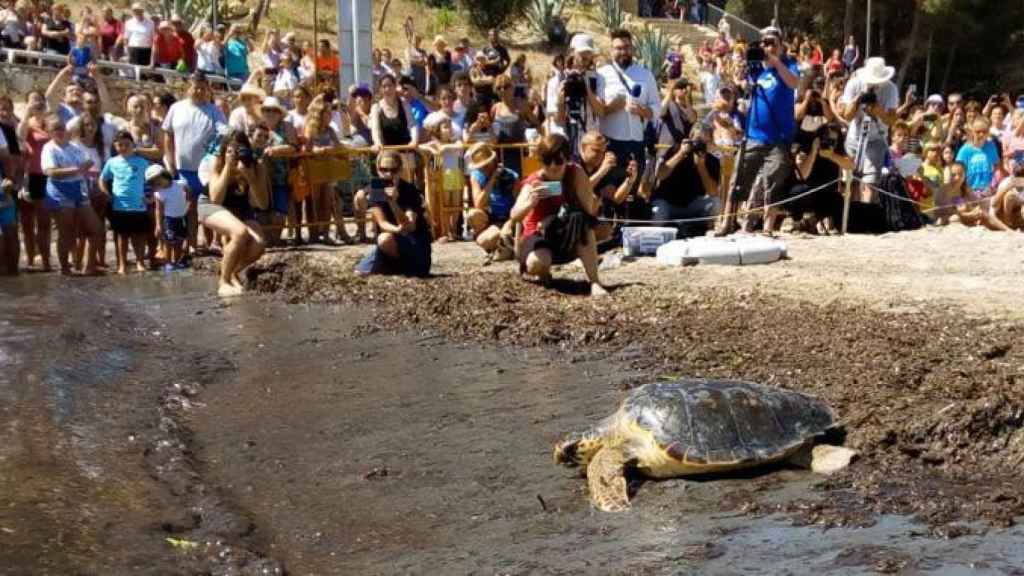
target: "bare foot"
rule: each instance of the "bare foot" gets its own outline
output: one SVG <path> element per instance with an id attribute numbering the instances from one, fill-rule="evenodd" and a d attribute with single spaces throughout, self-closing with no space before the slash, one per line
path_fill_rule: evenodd
<path id="1" fill-rule="evenodd" d="M 240 290 L 244 290 L 244 284 L 238 272 L 232 276 L 231 285 L 236 287 Z"/>
<path id="2" fill-rule="evenodd" d="M 74 272 L 71 267 L 62 266 L 60 271 L 62 275 L 67 276 L 73 276 Z"/>
<path id="3" fill-rule="evenodd" d="M 90 268 L 87 268 L 81 273 L 85 276 L 93 276 L 93 277 L 105 275 L 105 272 L 100 270 L 98 267 L 94 267 Z"/>
<path id="4" fill-rule="evenodd" d="M 240 296 L 243 292 L 242 288 L 229 283 L 224 283 L 222 282 L 218 289 L 218 296 L 223 298 Z"/>
<path id="5" fill-rule="evenodd" d="M 135 269 L 138 272 L 146 272 L 147 270 L 146 266 L 142 263 L 137 263 Z"/>
<path id="6" fill-rule="evenodd" d="M 610 295 L 610 294 L 603 286 L 598 283 L 591 283 L 591 297 L 606 297 Z"/>

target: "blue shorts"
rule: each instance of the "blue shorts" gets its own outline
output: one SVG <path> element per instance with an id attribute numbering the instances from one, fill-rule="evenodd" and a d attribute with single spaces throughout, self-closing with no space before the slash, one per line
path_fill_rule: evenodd
<path id="1" fill-rule="evenodd" d="M 179 170 L 179 175 L 185 180 L 189 190 L 188 196 L 190 201 L 195 201 L 204 192 L 205 188 L 200 182 L 197 171 Z"/>
<path id="2" fill-rule="evenodd" d="M 88 199 L 84 191 L 84 180 L 68 181 L 57 181 L 51 178 L 47 180 L 46 191 L 46 204 L 48 209 L 52 211 L 67 209 L 73 209 L 88 205 Z"/>
<path id="3" fill-rule="evenodd" d="M 164 216 L 162 223 L 162 234 L 165 241 L 171 244 L 178 244 L 184 242 L 187 237 L 187 222 L 185 217 L 174 217 Z"/>
<path id="4" fill-rule="evenodd" d="M 291 193 L 290 188 L 286 186 L 279 186 L 272 189 L 271 208 L 280 215 L 287 215 L 289 211 L 289 205 L 291 201 L 290 195 Z"/>

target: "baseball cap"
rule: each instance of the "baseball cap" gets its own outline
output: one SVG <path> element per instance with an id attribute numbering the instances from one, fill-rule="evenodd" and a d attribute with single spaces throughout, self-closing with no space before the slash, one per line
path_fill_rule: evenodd
<path id="1" fill-rule="evenodd" d="M 581 53 L 588 52 L 592 54 L 596 52 L 593 39 L 589 34 L 580 33 L 573 36 L 570 45 L 571 53 Z"/>
<path id="2" fill-rule="evenodd" d="M 932 94 L 926 99 L 926 104 L 935 104 L 944 105 L 945 101 L 942 95 L 938 94 Z"/>
<path id="3" fill-rule="evenodd" d="M 148 182 L 160 177 L 166 177 L 170 180 L 170 175 L 164 166 L 159 164 L 152 164 L 145 170 L 145 181 Z"/>
<path id="4" fill-rule="evenodd" d="M 768 26 L 760 31 L 761 38 L 773 37 L 779 40 L 783 40 L 783 35 L 781 29 L 775 26 Z"/>

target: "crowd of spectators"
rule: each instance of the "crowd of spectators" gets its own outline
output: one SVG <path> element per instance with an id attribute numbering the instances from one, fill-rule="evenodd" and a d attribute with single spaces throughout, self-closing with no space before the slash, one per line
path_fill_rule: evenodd
<path id="1" fill-rule="evenodd" d="M 901 97 L 883 60 L 861 61 L 855 42 L 829 56 L 811 36 L 786 39 L 775 28 L 764 34 L 765 68 L 751 83 L 745 42 L 732 39 L 727 28 L 696 52 L 699 81 L 685 76 L 685 46 L 676 46 L 660 69 L 650 70 L 634 59 L 632 35 L 623 29 L 611 32 L 606 54 L 584 33 L 544 71 L 511 52 L 494 29 L 482 47 L 437 36 L 429 46 L 413 32 L 403 55 L 375 49 L 372 81 L 337 94 L 338 56 L 326 40 L 315 47 L 272 29 L 256 47 L 240 29 L 204 30 L 193 41 L 174 19 L 159 23 L 139 9 L 124 20 L 105 13 L 72 25 L 64 8 L 55 5 L 40 26 L 23 0 L 7 10 L 4 43 L 77 38 L 67 46 L 44 42 L 45 50 L 67 50 L 69 61 L 45 93 L 30 93 L 20 119 L 10 98 L 0 98 L 3 173 L 0 224 L 4 269 L 14 273 L 23 265 L 51 270 L 51 230 L 56 223 L 58 265 L 65 274 L 104 272 L 108 225 L 115 238 L 116 272 L 127 273 L 131 250 L 136 269 L 187 267 L 190 256 L 216 250 L 223 255 L 219 292 L 226 297 L 242 291 L 240 272 L 274 243 L 366 243 L 372 245 L 356 272 L 428 275 L 433 241 L 473 240 L 491 261 L 516 258 L 525 277 L 547 283 L 555 265 L 580 258 L 594 294 L 603 295 L 597 255 L 620 242 L 623 221 L 674 225 L 683 236 L 706 234 L 717 217 L 725 233 L 735 211 L 799 199 L 746 222 L 771 233 L 789 215 L 794 230 L 818 234 L 835 230 L 841 201 L 840 171 L 856 169 L 861 185 L 856 222 L 878 204 L 887 173 L 903 174 L 907 200 L 929 221 L 1014 229 L 1024 224 L 1024 101 L 996 95 L 982 105 L 955 94 L 921 99 L 910 89 Z M 177 94 L 158 83 L 142 83 L 118 105 L 111 101 L 104 78 L 75 51 L 188 71 L 187 90 Z M 352 175 L 338 182 L 310 181 L 300 158 L 346 155 Z M 207 77 L 211 72 L 246 80 L 235 94 L 215 94 Z M 734 198 L 730 191 L 733 179 L 761 196 Z M 736 153 L 746 134 L 750 165 L 737 166 Z M 751 104 L 753 86 L 762 87 L 766 105 Z"/>

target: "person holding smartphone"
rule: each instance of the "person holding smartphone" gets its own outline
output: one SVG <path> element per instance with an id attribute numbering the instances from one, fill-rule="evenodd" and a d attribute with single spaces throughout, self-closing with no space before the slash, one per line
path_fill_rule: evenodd
<path id="1" fill-rule="evenodd" d="M 511 212 L 510 219 L 513 224 L 522 223 L 523 228 L 518 240 L 517 251 L 520 263 L 520 273 L 534 278 L 543 284 L 551 281 L 551 266 L 580 259 L 591 287 L 591 296 L 606 296 L 609 292 L 602 286 L 598 273 L 597 245 L 594 230 L 600 202 L 593 192 L 588 178 L 582 167 L 569 162 L 571 152 L 568 140 L 560 134 L 549 134 L 542 139 L 537 148 L 537 153 L 543 167 L 524 180 L 522 189 Z"/>
<path id="2" fill-rule="evenodd" d="M 356 265 L 355 272 L 361 276 L 376 274 L 397 274 L 414 277 L 425 277 L 430 275 L 432 235 L 425 216 L 423 194 L 415 185 L 400 178 L 403 160 L 401 154 L 386 149 L 378 155 L 377 170 L 380 178 L 372 181 L 369 190 L 364 192 L 367 201 L 369 215 L 379 231 L 376 240 L 376 246 Z"/>

